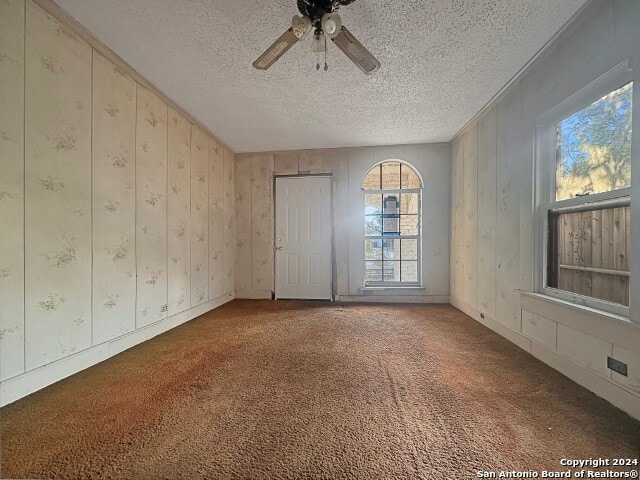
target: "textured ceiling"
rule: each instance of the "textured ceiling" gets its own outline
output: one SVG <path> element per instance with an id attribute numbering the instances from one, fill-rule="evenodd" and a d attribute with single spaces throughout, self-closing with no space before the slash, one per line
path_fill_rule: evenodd
<path id="1" fill-rule="evenodd" d="M 345 26 L 382 62 L 381 70 L 367 78 L 331 43 L 328 49 L 329 72 L 315 71 L 316 57 L 310 50 L 310 38 L 296 45 L 266 73 L 252 68 L 251 64 L 289 25 L 290 17 L 297 12 L 294 0 L 55 0 L 58 4 L 150 81 L 238 152 L 449 141 L 510 79 L 553 36 L 586 0 L 359 0 L 340 11 Z"/>

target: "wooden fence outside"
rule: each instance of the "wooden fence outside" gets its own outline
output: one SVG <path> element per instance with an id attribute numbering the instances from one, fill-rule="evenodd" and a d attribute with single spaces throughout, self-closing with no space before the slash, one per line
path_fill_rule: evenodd
<path id="1" fill-rule="evenodd" d="M 629 305 L 630 231 L 630 206 L 600 210 L 560 214 L 558 220 L 558 288 L 564 290 L 624 305 Z"/>

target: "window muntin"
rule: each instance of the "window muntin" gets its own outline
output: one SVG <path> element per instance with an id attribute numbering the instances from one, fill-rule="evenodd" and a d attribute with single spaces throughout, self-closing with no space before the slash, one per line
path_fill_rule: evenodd
<path id="1" fill-rule="evenodd" d="M 365 285 L 383 284 L 420 284 L 420 211 L 422 182 L 413 168 L 403 162 L 387 161 L 373 167 L 366 175 L 362 187 L 365 192 Z"/>
<path id="2" fill-rule="evenodd" d="M 581 109 L 569 110 L 563 104 L 564 115 L 555 117 L 558 121 L 548 121 L 542 145 L 554 144 L 555 161 L 547 157 L 554 170 L 550 175 L 543 174 L 541 178 L 550 182 L 540 188 L 547 193 L 547 201 L 542 200 L 540 206 L 546 227 L 545 233 L 543 291 L 553 296 L 622 315 L 628 315 L 630 278 L 630 245 L 628 236 L 630 221 L 631 148 L 632 82 L 615 84 L 609 79 L 610 90 L 606 95 L 592 95 L 592 103 Z M 596 81 L 593 88 L 587 87 L 585 91 L 595 92 Z M 586 93 L 578 98 L 586 99 Z"/>
<path id="3" fill-rule="evenodd" d="M 412 167 L 402 162 L 387 161 L 379 164 L 370 169 L 364 179 L 362 189 L 366 191 L 373 190 L 422 189 L 422 182 L 419 176 Z"/>
<path id="4" fill-rule="evenodd" d="M 561 121 L 557 126 L 557 153 L 555 201 L 623 189 L 631 185 L 631 152 L 633 83 L 631 82 L 609 93 L 590 105 Z"/>

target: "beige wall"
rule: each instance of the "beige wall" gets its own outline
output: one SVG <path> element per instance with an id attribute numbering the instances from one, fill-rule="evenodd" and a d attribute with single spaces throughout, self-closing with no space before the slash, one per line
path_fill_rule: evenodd
<path id="1" fill-rule="evenodd" d="M 594 1 L 580 18 L 536 60 L 520 79 L 516 82 L 474 122 L 459 134 L 452 143 L 453 172 L 452 195 L 452 238 L 451 289 L 452 303 L 573 379 L 640 419 L 640 259 L 637 247 L 631 254 L 631 322 L 525 294 L 535 290 L 533 256 L 535 246 L 533 231 L 533 180 L 535 147 L 534 138 L 536 118 L 628 58 L 637 72 L 640 59 L 640 2 L 634 0 Z M 634 96 L 633 181 L 632 204 L 637 204 L 640 195 L 640 85 L 636 85 Z M 624 377 L 606 368 L 609 354 L 629 364 L 629 377 Z M 640 246 L 640 209 L 632 213 L 632 245 Z"/>
<path id="2" fill-rule="evenodd" d="M 169 104 L 158 92 L 136 81 L 122 66 L 105 57 L 63 20 L 56 19 L 31 0 L 0 1 L 0 218 L 2 225 L 0 236 L 0 396 L 3 404 L 198 315 L 233 297 L 235 243 L 233 153 Z"/>
<path id="3" fill-rule="evenodd" d="M 345 301 L 356 300 L 421 302 L 448 302 L 449 285 L 450 150 L 448 144 L 296 151 L 276 153 L 242 154 L 236 155 L 236 211 L 237 225 L 236 290 L 238 297 L 259 298 L 270 298 L 274 287 L 274 244 L 273 179 L 275 175 L 288 175 L 328 173 L 333 177 L 334 266 L 333 279 L 333 290 L 337 298 Z M 364 194 L 361 188 L 366 173 L 375 163 L 390 159 L 400 159 L 412 164 L 424 179 L 423 201 L 422 272 L 422 289 L 364 290 Z"/>

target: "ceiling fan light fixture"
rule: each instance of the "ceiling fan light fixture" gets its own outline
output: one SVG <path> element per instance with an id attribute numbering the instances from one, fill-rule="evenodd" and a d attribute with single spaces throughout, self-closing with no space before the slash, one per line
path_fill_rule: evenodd
<path id="1" fill-rule="evenodd" d="M 323 32 L 316 31 L 313 38 L 312 45 L 312 52 L 319 53 L 326 52 L 326 41 Z"/>
<path id="2" fill-rule="evenodd" d="M 299 40 L 302 40 L 312 28 L 312 23 L 310 17 L 304 16 L 294 15 L 292 18 L 292 26 L 293 32 Z"/>
<path id="3" fill-rule="evenodd" d="M 342 25 L 341 17 L 336 13 L 327 13 L 321 18 L 321 23 L 322 29 L 327 37 L 331 39 L 335 38 L 340 32 Z"/>
<path id="4" fill-rule="evenodd" d="M 312 52 L 317 54 L 316 70 L 320 70 L 321 54 L 324 54 L 324 70 L 328 71 L 327 56 L 327 37 L 331 40 L 352 62 L 366 74 L 372 73 L 380 68 L 380 63 L 351 33 L 343 24 L 342 19 L 337 13 L 338 7 L 349 5 L 357 0 L 295 0 L 300 14 L 292 17 L 291 25 L 253 64 L 254 69 L 267 70 L 298 42 L 304 39 L 313 29 L 312 38 Z"/>

